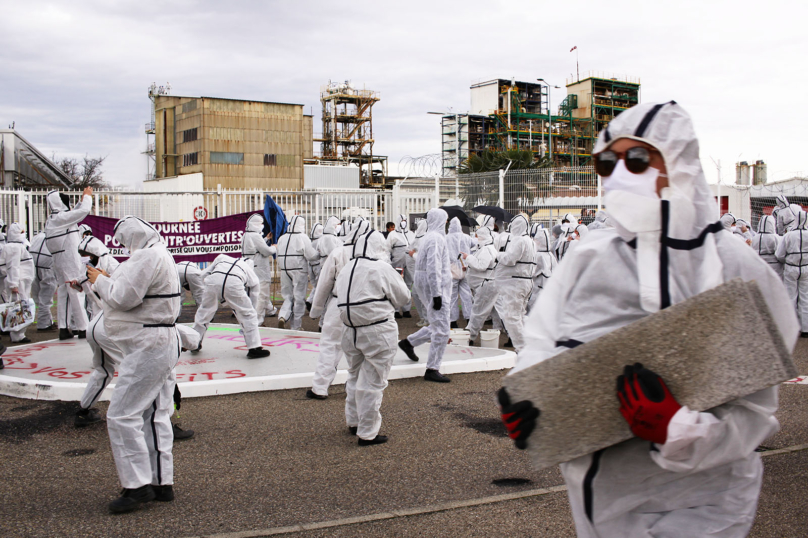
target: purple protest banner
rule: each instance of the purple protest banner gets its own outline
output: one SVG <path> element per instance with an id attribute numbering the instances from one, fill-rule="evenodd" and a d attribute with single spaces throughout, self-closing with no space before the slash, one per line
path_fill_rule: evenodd
<path id="1" fill-rule="evenodd" d="M 214 260 L 217 255 L 224 254 L 234 257 L 241 257 L 241 243 L 247 220 L 253 214 L 262 214 L 261 210 L 206 220 L 183 222 L 151 222 L 161 235 L 166 243 L 169 251 L 177 261 L 209 262 Z M 89 215 L 81 223 L 90 226 L 95 237 L 102 241 L 116 259 L 123 261 L 129 257 L 125 254 L 123 248 L 114 238 L 113 229 L 119 219 Z"/>

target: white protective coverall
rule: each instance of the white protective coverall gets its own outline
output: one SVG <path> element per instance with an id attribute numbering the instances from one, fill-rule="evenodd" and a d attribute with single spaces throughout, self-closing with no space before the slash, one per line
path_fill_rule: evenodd
<path id="1" fill-rule="evenodd" d="M 456 217 L 449 222 L 449 231 L 446 237 L 450 262 L 454 264 L 464 264 L 460 253 L 470 254 L 472 246 L 472 239 L 467 235 L 463 233 L 461 224 L 458 218 Z M 466 320 L 470 319 L 472 312 L 472 299 L 471 288 L 465 275 L 462 279 L 458 280 L 452 279 L 451 306 L 450 321 L 455 322 L 459 319 L 458 296 L 462 303 L 463 315 Z"/>
<path id="2" fill-rule="evenodd" d="M 615 229 L 593 232 L 560 264 L 564 268 L 551 278 L 526 322 L 526 345 L 509 375 L 554 356 L 581 342 L 587 342 L 734 278 L 757 282 L 790 351 L 799 332 L 793 310 L 781 308 L 788 298 L 777 276 L 757 254 L 713 221 L 718 210 L 700 165 L 697 140 L 689 117 L 677 104 L 639 104 L 616 117 L 601 134 L 594 153 L 607 149 L 609 142 L 625 137 L 640 139 L 656 147 L 664 157 L 670 186 L 661 191 L 661 200 L 622 190 L 608 191 L 604 201 Z M 752 524 L 762 481 L 762 464 L 755 448 L 779 428 L 774 414 L 777 409 L 777 387 L 773 387 L 701 413 L 681 408 L 668 425 L 666 444 L 658 445 L 636 438 L 561 465 L 579 538 L 721 537 L 738 538 L 746 536 Z"/>
<path id="3" fill-rule="evenodd" d="M 403 270 L 403 279 L 409 290 L 412 288 L 414 280 L 415 264 L 415 259 L 407 253 L 414 248 L 415 238 L 415 234 L 409 230 L 408 220 L 405 215 L 400 214 L 398 223 L 396 229 L 388 234 L 386 241 L 387 243 L 387 249 L 390 253 L 392 267 L 398 270 Z M 412 307 L 412 300 L 411 300 L 401 308 L 402 312 L 410 312 Z"/>
<path id="4" fill-rule="evenodd" d="M 0 270 L 4 275 L 5 296 L 11 301 L 30 298 L 32 284 L 35 274 L 35 268 L 32 256 L 26 248 L 26 241 L 22 226 L 16 222 L 9 225 L 5 246 L 0 254 Z M 19 342 L 25 338 L 25 328 L 22 331 L 10 331 L 11 342 Z"/>
<path id="5" fill-rule="evenodd" d="M 252 260 L 255 273 L 259 281 L 259 286 L 251 298 L 260 322 L 267 314 L 274 315 L 275 309 L 272 303 L 270 287 L 272 275 L 270 265 L 271 256 L 276 253 L 275 247 L 268 246 L 262 234 L 264 223 L 264 217 L 258 213 L 248 217 L 245 234 L 242 239 L 242 258 L 246 260 Z"/>
<path id="6" fill-rule="evenodd" d="M 96 269 L 103 270 L 111 276 L 120 264 L 109 252 L 109 249 L 105 246 L 103 242 L 90 235 L 81 240 L 77 251 L 86 253 L 97 258 L 97 262 L 94 266 Z M 85 295 L 88 300 L 88 308 L 91 313 L 91 319 L 96 317 L 102 310 L 102 305 L 100 299 L 96 293 L 92 291 L 91 287 L 86 276 L 80 281 L 85 291 Z"/>
<path id="7" fill-rule="evenodd" d="M 337 294 L 336 281 L 342 268 L 350 261 L 355 240 L 370 231 L 369 222 L 362 220 L 352 227 L 346 223 L 345 228 L 349 229 L 343 246 L 333 249 L 323 263 L 320 274 L 320 282 L 313 298 L 310 314 L 313 318 L 320 317 L 322 322 L 322 329 L 319 346 L 319 355 L 313 379 L 312 390 L 316 395 L 327 396 L 328 390 L 336 375 L 338 365 L 343 355 L 342 344 L 342 335 L 344 331 L 344 327 L 337 304 Z"/>
<path id="8" fill-rule="evenodd" d="M 471 318 L 466 328 L 470 335 L 470 342 L 474 342 L 489 315 L 493 315 L 493 329 L 503 329 L 501 320 L 494 307 L 498 296 L 497 289 L 493 274 L 496 266 L 497 252 L 494 242 L 491 229 L 486 225 L 477 229 L 478 249 L 465 260 L 469 270 L 468 278 L 473 292 L 473 302 Z"/>
<path id="9" fill-rule="evenodd" d="M 556 244 L 554 248 L 554 252 L 558 261 L 561 261 L 571 245 L 570 244 L 574 240 L 569 240 L 569 238 L 573 233 L 574 228 L 578 225 L 577 222 L 571 214 L 566 214 L 565 220 L 573 219 L 568 223 L 562 224 L 560 234 L 556 241 Z"/>
<path id="10" fill-rule="evenodd" d="M 497 264 L 493 274 L 498 291 L 498 295 L 495 306 L 512 341 L 516 350 L 520 351 L 524 347 L 523 320 L 525 311 L 533 286 L 533 277 L 536 266 L 536 258 L 535 245 L 528 233 L 528 222 L 524 215 L 518 215 L 512 219 L 509 225 L 509 234 L 500 248 L 497 258 Z"/>
<path id="11" fill-rule="evenodd" d="M 0 218 L 0 253 L 2 253 L 3 248 L 6 242 L 5 227 L 5 222 Z M 7 302 L 7 298 L 5 295 L 5 289 L 4 280 L 5 278 L 2 271 L 0 271 L 0 297 L 3 303 Z"/>
<path id="12" fill-rule="evenodd" d="M 37 312 L 37 329 L 45 329 L 53 324 L 51 309 L 53 298 L 57 288 L 55 275 L 52 269 L 53 260 L 45 242 L 45 233 L 41 232 L 34 237 L 29 249 L 35 266 L 35 272 L 30 293 L 36 304 Z"/>
<path id="13" fill-rule="evenodd" d="M 549 231 L 543 228 L 538 228 L 537 225 L 533 225 L 531 234 L 536 250 L 536 265 L 533 280 L 533 289 L 528 304 L 527 311 L 530 312 L 536 302 L 548 280 L 552 275 L 558 263 L 553 253 L 550 248 L 552 244 L 551 236 Z"/>
<path id="14" fill-rule="evenodd" d="M 413 262 L 413 283 L 411 296 L 417 311 L 420 319 L 417 325 L 420 327 L 427 325 L 427 306 L 418 293 L 418 289 L 415 285 L 415 266 L 417 263 L 417 254 L 419 246 L 427 232 L 427 220 L 423 219 L 418 222 L 412 244 L 411 249 L 415 251 L 414 255 L 410 256 Z"/>
<path id="15" fill-rule="evenodd" d="M 808 333 L 808 213 L 800 212 L 797 217 L 796 228 L 786 233 L 777 248 L 775 255 L 778 261 L 784 264 L 783 273 L 783 280 L 791 303 L 794 307 L 801 325 L 801 333 Z"/>
<path id="16" fill-rule="evenodd" d="M 92 288 L 103 300 L 105 334 L 119 347 L 122 358 L 107 414 L 107 423 L 112 450 L 122 487 L 133 490 L 146 485 L 173 485 L 173 432 L 170 418 L 173 409 L 174 369 L 181 351 L 179 335 L 174 323 L 180 313 L 182 291 L 173 260 L 155 228 L 138 218 L 129 216 L 116 223 L 114 238 L 131 252 L 131 257 L 117 268 L 111 277 L 99 276 Z"/>
<path id="17" fill-rule="evenodd" d="M 775 271 L 782 280 L 783 277 L 783 262 L 777 259 L 776 254 L 777 249 L 783 238 L 776 234 L 776 223 L 774 217 L 765 215 L 760 219 L 758 226 L 758 232 L 752 239 L 752 247 L 764 261 L 768 263 L 771 269 Z"/>
<path id="18" fill-rule="evenodd" d="M 261 347 L 261 340 L 258 325 L 258 318 L 247 290 L 252 289 L 256 290 L 259 280 L 253 269 L 251 260 L 236 259 L 220 253 L 201 274 L 205 287 L 202 301 L 195 314 L 194 329 L 199 333 L 201 344 L 209 325 L 215 315 L 220 304 L 227 303 L 233 310 L 240 325 L 247 348 L 252 349 Z"/>
<path id="19" fill-rule="evenodd" d="M 384 260 L 385 239 L 380 232 L 371 231 L 356 238 L 352 251 L 352 260 L 341 270 L 336 282 L 338 308 L 345 327 L 342 338 L 342 347 L 349 365 L 346 393 L 345 416 L 348 427 L 357 427 L 357 435 L 360 439 L 372 440 L 378 435 L 381 425 L 380 407 L 389 372 L 398 349 L 398 327 L 393 314 L 410 300 L 410 293 L 400 274 Z"/>
<path id="20" fill-rule="evenodd" d="M 340 248 L 344 245 L 343 238 L 337 237 L 337 227 L 339 224 L 339 219 L 334 216 L 330 216 L 327 220 L 322 233 L 316 244 L 315 249 L 318 252 L 319 258 L 317 274 L 317 281 L 318 285 L 323 264 L 330 254 L 336 249 Z M 318 324 L 322 331 L 326 316 L 320 315 Z M 309 301 L 313 303 L 316 290 L 315 286 L 310 294 Z M 327 303 L 325 308 L 327 310 Z"/>
<path id="21" fill-rule="evenodd" d="M 287 233 L 280 237 L 276 246 L 279 269 L 281 276 L 281 290 L 284 300 L 278 317 L 285 321 L 291 321 L 291 330 L 300 330 L 306 307 L 305 302 L 308 283 L 308 278 L 306 260 L 319 261 L 319 254 L 311 245 L 311 241 L 305 231 L 305 222 L 303 218 L 297 215 L 292 217 Z"/>
<path id="22" fill-rule="evenodd" d="M 450 271 L 450 263 L 445 228 L 448 215 L 443 209 L 433 208 L 428 211 L 426 221 L 426 233 L 418 245 L 418 254 L 416 259 L 415 288 L 423 302 L 429 325 L 408 336 L 407 339 L 414 348 L 431 341 L 427 364 L 428 370 L 439 370 L 450 333 L 450 310 L 449 302 L 451 298 L 452 279 Z M 435 310 L 433 300 L 440 296 L 442 303 L 440 310 Z"/>
<path id="23" fill-rule="evenodd" d="M 611 226 L 607 212 L 604 210 L 599 210 L 596 214 L 594 221 L 588 225 L 588 230 L 593 231 L 599 229 L 609 228 Z"/>
<path id="24" fill-rule="evenodd" d="M 57 321 L 60 329 L 68 329 L 68 321 L 74 325 L 69 328 L 79 331 L 87 330 L 88 320 L 78 290 L 66 283 L 70 281 L 80 282 L 86 278 L 86 267 L 82 264 L 77 248 L 81 239 L 77 224 L 89 214 L 92 208 L 92 196 L 84 195 L 82 201 L 74 206 L 72 210 L 67 208 L 60 198 L 58 191 L 50 191 L 47 196 L 50 213 L 45 226 L 46 244 L 53 258 L 53 269 L 57 284 Z"/>
<path id="25" fill-rule="evenodd" d="M 191 292 L 193 298 L 197 306 L 201 305 L 203 299 L 205 287 L 202 277 L 202 271 L 196 263 L 188 261 L 184 261 L 176 264 L 177 271 L 182 288 Z"/>
<path id="26" fill-rule="evenodd" d="M 319 256 L 314 260 L 307 260 L 307 272 L 309 281 L 311 284 L 312 288 L 310 295 L 315 291 L 320 270 L 321 270 L 321 261 Z M 323 234 L 324 227 L 320 222 L 316 222 L 312 227 L 309 236 L 312 248 L 317 251 L 317 246 Z"/>

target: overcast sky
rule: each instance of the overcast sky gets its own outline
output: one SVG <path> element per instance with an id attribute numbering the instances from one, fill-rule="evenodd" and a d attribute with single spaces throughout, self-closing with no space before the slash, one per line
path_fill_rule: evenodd
<path id="1" fill-rule="evenodd" d="M 714 181 L 717 173 L 710 157 L 722 161 L 724 182 L 733 181 L 735 161 L 763 159 L 769 164 L 769 181 L 808 174 L 804 132 L 808 123 L 804 94 L 808 88 L 806 4 L 792 1 L 662 2 L 636 1 L 526 1 L 290 2 L 92 1 L 50 2 L 1 0 L 0 8 L 0 127 L 15 122 L 17 130 L 43 152 L 63 156 L 106 155 L 105 174 L 112 183 L 137 186 L 146 174 L 144 124 L 150 120 L 149 84 L 170 82 L 174 95 L 209 96 L 300 103 L 315 114 L 315 133 L 319 132 L 319 88 L 330 80 L 346 80 L 381 92 L 381 101 L 374 108 L 375 154 L 388 155 L 391 160 L 440 152 L 440 118 L 427 111 L 468 111 L 470 83 L 499 77 L 530 81 L 540 77 L 562 87 L 552 93 L 553 108 L 566 96 L 565 82 L 575 71 L 575 55 L 569 49 L 578 46 L 581 74 L 590 70 L 641 77 L 643 103 L 676 99 L 694 118 L 708 180 Z"/>

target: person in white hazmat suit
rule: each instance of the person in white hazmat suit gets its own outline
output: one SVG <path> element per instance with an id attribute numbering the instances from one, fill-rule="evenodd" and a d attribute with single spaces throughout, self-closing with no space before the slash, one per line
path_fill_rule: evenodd
<path id="1" fill-rule="evenodd" d="M 458 298 L 462 304 L 463 316 L 468 322 L 472 313 L 472 295 L 470 286 L 466 278 L 466 271 L 464 271 L 461 279 L 452 279 L 452 286 L 450 303 L 451 307 L 450 318 L 450 328 L 458 328 L 457 322 L 460 315 L 458 304 Z M 462 231 L 460 220 L 456 217 L 449 222 L 449 231 L 446 237 L 450 260 L 452 264 L 460 265 L 464 266 L 462 254 L 470 254 L 473 242 L 471 238 Z"/>
<path id="2" fill-rule="evenodd" d="M 10 301 L 25 300 L 29 299 L 31 295 L 31 288 L 35 273 L 35 268 L 32 256 L 26 248 L 26 241 L 22 226 L 16 222 L 9 225 L 5 245 L 0 255 L 0 271 L 4 276 L 5 295 Z M 11 343 L 26 343 L 31 341 L 25 334 L 25 329 L 10 332 Z"/>
<path id="3" fill-rule="evenodd" d="M 57 283 L 57 318 L 60 340 L 69 339 L 74 336 L 71 329 L 75 330 L 79 338 L 85 338 L 88 321 L 83 302 L 80 298 L 80 290 L 72 286 L 71 282 L 83 281 L 87 271 L 81 261 L 77 248 L 81 239 L 77 224 L 89 214 L 92 208 L 92 187 L 83 190 L 82 200 L 71 209 L 68 208 L 68 196 L 55 190 L 48 193 L 47 200 L 50 213 L 45 226 L 46 245 L 53 258 L 53 269 Z"/>
<path id="4" fill-rule="evenodd" d="M 515 349 L 519 351 L 524 347 L 523 326 L 523 320 L 525 311 L 533 286 L 533 276 L 536 266 L 536 258 L 535 245 L 528 233 L 528 221 L 524 215 L 518 215 L 509 222 L 509 232 L 497 255 L 497 263 L 494 273 L 494 277 L 498 293 L 495 307 L 501 318 Z"/>
<path id="5" fill-rule="evenodd" d="M 476 230 L 478 249 L 472 254 L 463 257 L 469 269 L 468 277 L 473 293 L 472 315 L 466 328 L 469 332 L 472 345 L 476 340 L 488 316 L 492 315 L 494 329 L 502 329 L 501 321 L 494 308 L 498 296 L 496 283 L 494 281 L 494 270 L 496 266 L 497 251 L 494 245 L 493 233 L 488 226 L 482 226 Z"/>
<path id="6" fill-rule="evenodd" d="M 450 336 L 449 305 L 451 295 L 452 279 L 450 271 L 450 262 L 445 230 L 448 214 L 441 208 L 432 208 L 427 213 L 427 231 L 418 246 L 415 277 L 415 287 L 422 300 L 429 303 L 426 307 L 426 313 L 429 325 L 422 328 L 399 342 L 399 346 L 412 361 L 420 360 L 413 348 L 431 341 L 424 380 L 445 383 L 451 380 L 439 372 L 443 357 Z"/>
<path id="7" fill-rule="evenodd" d="M 395 230 L 389 233 L 386 240 L 387 244 L 387 248 L 390 253 L 391 259 L 391 265 L 402 274 L 405 283 L 410 290 L 413 287 L 415 267 L 415 259 L 408 254 L 414 248 L 415 234 L 409 230 L 408 218 L 404 215 L 400 213 L 398 223 Z M 411 318 L 412 299 L 407 304 L 402 307 L 400 312 L 395 313 L 396 318 Z"/>
<path id="8" fill-rule="evenodd" d="M 775 253 L 776 259 L 783 264 L 783 281 L 787 290 L 790 302 L 794 307 L 801 326 L 801 333 L 803 337 L 808 337 L 808 213 L 801 211 L 797 216 L 796 223 L 791 231 L 787 232 L 780 242 Z"/>
<path id="9" fill-rule="evenodd" d="M 762 259 L 768 263 L 770 268 L 775 271 L 782 280 L 783 276 L 783 264 L 776 256 L 776 252 L 782 238 L 776 234 L 776 223 L 773 216 L 763 215 L 758 224 L 758 232 L 752 239 L 751 245 L 753 249 Z"/>
<path id="10" fill-rule="evenodd" d="M 201 305 L 203 300 L 205 287 L 202 277 L 202 271 L 196 263 L 188 261 L 185 261 L 176 263 L 176 267 L 182 288 L 191 292 L 191 294 L 196 304 L 197 308 Z"/>
<path id="11" fill-rule="evenodd" d="M 609 220 L 608 213 L 604 210 L 598 210 L 595 217 L 594 221 L 588 225 L 588 230 L 593 231 L 599 229 L 603 229 L 611 227 Z"/>
<path id="12" fill-rule="evenodd" d="M 348 376 L 345 387 L 346 394 L 345 415 L 347 425 L 351 431 L 355 428 L 359 446 L 365 446 L 384 443 L 389 439 L 379 434 L 382 420 L 380 410 L 384 390 L 388 384 L 387 378 L 397 351 L 398 327 L 394 317 L 395 311 L 410 301 L 410 292 L 400 274 L 384 260 L 385 239 L 380 232 L 371 231 L 357 237 L 352 249 L 352 259 L 340 272 L 336 282 L 337 300 L 341 320 L 345 326 L 342 337 L 342 347 L 349 365 Z"/>
<path id="13" fill-rule="evenodd" d="M 718 209 L 701 167 L 697 141 L 689 116 L 674 102 L 662 104 L 640 104 L 618 115 L 601 134 L 595 148 L 596 169 L 603 178 L 606 206 L 615 229 L 593 233 L 563 261 L 563 270 L 550 279 L 526 324 L 526 344 L 509 376 L 537 363 L 736 278 L 756 282 L 790 351 L 800 331 L 792 310 L 781 308 L 788 298 L 778 277 L 755 252 L 714 221 Z M 746 536 L 752 524 L 761 487 L 763 470 L 757 446 L 776 431 L 777 387 L 772 387 L 701 413 L 680 406 L 655 373 L 636 365 L 626 367 L 615 402 L 638 437 L 560 465 L 579 538 L 719 537 L 733 538 Z M 499 398 L 506 427 L 520 449 L 530 444 L 529 433 L 542 418 L 529 401 L 513 403 L 506 391 L 500 390 Z M 651 401 L 646 390 L 653 388 L 664 395 Z"/>
<path id="14" fill-rule="evenodd" d="M 255 274 L 260 282 L 254 293 L 250 296 L 259 320 L 259 325 L 263 324 L 266 315 L 275 316 L 276 310 L 272 303 L 270 286 L 272 277 L 270 265 L 271 256 L 277 253 L 275 247 L 268 245 L 266 241 L 270 236 L 263 237 L 262 233 L 264 226 L 264 217 L 260 214 L 254 214 L 248 218 L 245 232 L 242 239 L 242 259 L 252 260 Z"/>
<path id="15" fill-rule="evenodd" d="M 0 255 L 6 242 L 6 225 L 4 221 L 0 218 Z M 2 271 L 0 271 L 0 299 L 3 303 L 8 302 L 5 293 L 5 289 L 4 278 Z"/>
<path id="16" fill-rule="evenodd" d="M 527 312 L 530 312 L 538 299 L 548 280 L 552 275 L 558 263 L 550 249 L 552 242 L 550 232 L 543 228 L 538 228 L 538 225 L 534 225 L 531 229 L 531 234 L 536 250 L 536 264 L 533 279 L 533 289 L 527 307 Z M 598 222 L 594 221 L 590 226 Z"/>
<path id="17" fill-rule="evenodd" d="M 337 230 L 336 228 L 339 224 L 339 218 L 332 216 L 327 219 L 326 224 L 323 228 L 323 232 L 316 244 L 315 249 L 318 253 L 320 260 L 317 267 L 317 284 L 319 284 L 319 277 L 322 272 L 322 267 L 325 261 L 334 249 L 341 248 L 344 244 L 343 240 L 337 236 Z M 311 312 L 312 307 L 311 302 L 313 302 L 316 291 L 316 286 L 312 289 L 307 306 Z M 322 332 L 325 317 L 319 314 L 319 331 Z M 327 310 L 327 303 L 325 307 Z"/>
<path id="18" fill-rule="evenodd" d="M 414 305 L 419 315 L 419 320 L 416 324 L 419 328 L 428 325 L 427 312 L 427 306 L 418 293 L 417 287 L 415 285 L 415 267 L 419 246 L 427 232 L 427 219 L 422 219 L 417 223 L 414 237 L 411 248 L 407 255 L 412 259 L 413 267 L 413 284 L 411 294 Z"/>
<path id="19" fill-rule="evenodd" d="M 253 269 L 251 260 L 236 259 L 220 253 L 201 274 L 205 287 L 202 301 L 195 314 L 194 327 L 200 337 L 200 346 L 193 351 L 199 351 L 208 327 L 215 315 L 220 304 L 226 304 L 233 310 L 239 323 L 248 350 L 247 359 L 257 359 L 269 356 L 270 352 L 262 347 L 256 311 L 248 294 L 247 289 L 256 289 L 259 284 L 258 278 Z"/>
<path id="20" fill-rule="evenodd" d="M 343 246 L 333 249 L 322 265 L 320 276 L 320 284 L 314 295 L 310 314 L 312 318 L 322 318 L 322 333 L 320 338 L 318 359 L 313 379 L 312 388 L 307 390 L 306 397 L 310 399 L 327 399 L 328 390 L 336 375 L 338 365 L 343 355 L 342 338 L 344 327 L 337 304 L 337 294 L 336 281 L 341 270 L 350 261 L 353 247 L 357 238 L 369 232 L 370 228 L 368 221 L 362 220 L 352 227 L 346 223 L 344 228 L 349 229 Z"/>
<path id="21" fill-rule="evenodd" d="M 128 512 L 151 500 L 173 501 L 173 433 L 170 420 L 175 380 L 174 369 L 181 351 L 181 342 L 175 323 L 181 308 L 181 289 L 173 260 L 157 231 L 149 224 L 136 217 L 126 216 L 115 225 L 114 238 L 132 253 L 130 258 L 119 266 L 111 278 L 96 268 L 88 267 L 87 273 L 95 293 L 99 295 L 103 303 L 103 324 L 106 335 L 119 347 L 121 358 L 117 378 L 107 413 L 107 424 L 112 451 L 123 490 L 122 495 L 110 503 L 109 508 L 112 513 Z"/>
<path id="22" fill-rule="evenodd" d="M 306 307 L 305 303 L 308 283 L 308 278 L 306 261 L 319 260 L 319 256 L 316 250 L 312 247 L 310 238 L 306 235 L 304 218 L 296 215 L 292 217 L 287 232 L 280 237 L 276 246 L 279 269 L 281 276 L 281 290 L 284 301 L 279 313 L 279 319 L 278 328 L 284 329 L 288 320 L 291 330 L 300 330 Z"/>
<path id="23" fill-rule="evenodd" d="M 89 234 L 80 243 L 78 247 L 78 251 L 81 256 L 86 256 L 90 258 L 90 265 L 102 271 L 108 275 L 112 275 L 120 263 L 110 254 L 109 249 L 105 246 L 103 242 Z M 100 299 L 97 294 L 92 291 L 90 283 L 86 282 L 81 284 L 85 291 L 85 295 L 88 301 L 88 309 L 91 314 L 90 318 L 92 319 L 98 315 L 102 310 L 102 305 Z"/>
<path id="24" fill-rule="evenodd" d="M 310 298 L 316 289 L 317 281 L 321 267 L 321 261 L 319 256 L 314 260 L 307 260 L 307 272 L 309 281 L 312 287 L 307 299 L 306 306 L 310 311 Z M 319 222 L 315 222 L 311 229 L 309 236 L 312 248 L 317 251 L 317 245 L 322 237 L 324 226 Z"/>
<path id="25" fill-rule="evenodd" d="M 37 332 L 51 331 L 55 328 L 51 311 L 54 296 L 57 287 L 55 276 L 52 269 L 52 257 L 46 246 L 44 231 L 34 237 L 29 248 L 35 267 L 34 278 L 32 283 L 31 294 L 35 302 L 37 310 Z"/>

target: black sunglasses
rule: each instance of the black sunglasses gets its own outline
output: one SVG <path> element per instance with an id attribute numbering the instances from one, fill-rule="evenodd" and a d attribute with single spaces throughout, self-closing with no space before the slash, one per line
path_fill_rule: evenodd
<path id="1" fill-rule="evenodd" d="M 611 175 L 620 159 L 624 160 L 627 168 L 631 173 L 638 174 L 642 173 L 648 169 L 651 159 L 651 150 L 644 147 L 633 147 L 622 153 L 615 152 L 610 150 L 603 151 L 595 156 L 595 169 L 598 175 L 602 177 L 607 177 Z"/>

